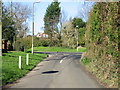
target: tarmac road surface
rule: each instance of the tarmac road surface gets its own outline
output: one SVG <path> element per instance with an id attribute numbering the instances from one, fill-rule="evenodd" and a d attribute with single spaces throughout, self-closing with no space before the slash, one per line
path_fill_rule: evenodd
<path id="1" fill-rule="evenodd" d="M 14 84 L 10 87 L 13 88 L 102 88 L 101 85 L 99 85 L 97 81 L 88 74 L 80 64 L 81 53 L 48 53 L 50 56 L 38 64 L 32 71 L 22 78 L 16 81 L 18 82 Z"/>

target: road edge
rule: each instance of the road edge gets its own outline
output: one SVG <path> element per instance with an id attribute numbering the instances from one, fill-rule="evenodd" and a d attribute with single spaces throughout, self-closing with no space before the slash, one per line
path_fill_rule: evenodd
<path id="1" fill-rule="evenodd" d="M 100 78 L 98 78 L 93 74 L 91 70 L 89 70 L 89 68 L 82 63 L 81 60 L 84 56 L 84 55 L 83 53 L 80 59 L 80 64 L 89 76 L 94 79 L 99 83 L 101 87 L 105 88 L 109 88 L 110 87 L 106 86 L 107 85 L 98 79 Z"/>
<path id="2" fill-rule="evenodd" d="M 1 88 L 4 89 L 8 89 L 14 85 L 14 84 L 18 83 L 19 80 L 23 78 L 32 71 L 38 66 L 36 65 L 38 65 L 43 61 L 47 59 L 49 56 L 50 58 L 50 56 L 46 54 L 47 56 L 47 57 L 43 59 L 43 60 L 39 62 L 31 69 L 29 70 L 31 71 L 29 71 L 21 77 L 14 81 L 2 86 Z"/>

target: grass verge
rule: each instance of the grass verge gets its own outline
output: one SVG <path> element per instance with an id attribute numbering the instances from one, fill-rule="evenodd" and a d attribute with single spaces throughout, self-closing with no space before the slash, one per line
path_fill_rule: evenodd
<path id="1" fill-rule="evenodd" d="M 79 48 L 78 51 L 76 50 L 78 49 L 71 49 L 60 47 L 34 47 L 34 51 L 48 52 L 84 52 L 86 51 L 86 48 L 84 47 Z M 29 51 L 31 51 L 31 49 L 26 50 Z"/>
<path id="2" fill-rule="evenodd" d="M 94 62 L 91 62 L 91 60 L 85 57 L 83 57 L 80 61 L 80 62 L 92 76 L 96 78 L 95 79 L 99 82 L 102 87 L 107 88 L 117 88 L 115 89 L 119 88 L 118 82 L 119 82 L 118 78 L 117 74 L 118 75 L 117 73 L 113 72 L 115 70 L 113 66 L 110 72 L 108 67 L 108 70 L 106 67 L 106 73 L 105 70 L 103 74 L 103 72 L 104 68 L 102 66 L 101 69 L 97 67 L 99 66 L 98 61 Z M 110 63 L 106 61 L 107 65 L 108 64 Z"/>
<path id="3" fill-rule="evenodd" d="M 86 58 L 82 58 L 81 61 L 84 65 L 88 65 L 90 62 L 90 60 Z"/>
<path id="4" fill-rule="evenodd" d="M 44 54 L 33 54 L 35 55 L 29 54 L 29 65 L 26 65 L 26 53 L 24 52 L 7 52 L 9 53 L 4 53 L 2 57 L 2 85 L 4 85 L 12 82 L 23 76 L 36 66 L 36 64 L 37 64 L 41 61 L 46 57 L 48 56 Z M 18 67 L 18 62 L 19 56 L 22 56 L 22 67 L 20 70 Z"/>

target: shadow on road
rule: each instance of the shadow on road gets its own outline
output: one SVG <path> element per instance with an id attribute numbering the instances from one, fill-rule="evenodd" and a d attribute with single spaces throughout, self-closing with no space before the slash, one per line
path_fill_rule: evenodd
<path id="1" fill-rule="evenodd" d="M 42 74 L 49 74 L 58 73 L 60 71 L 44 71 L 46 72 L 42 72 Z"/>

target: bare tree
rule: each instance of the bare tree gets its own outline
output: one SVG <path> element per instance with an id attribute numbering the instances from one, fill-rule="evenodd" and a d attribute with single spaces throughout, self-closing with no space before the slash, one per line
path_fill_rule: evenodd
<path id="1" fill-rule="evenodd" d="M 79 17 L 83 19 L 85 21 L 87 21 L 89 12 L 94 4 L 93 2 L 87 2 L 81 3 L 80 1 L 80 6 L 83 8 L 78 7 L 79 11 L 78 13 Z"/>
<path id="2" fill-rule="evenodd" d="M 27 6 L 20 3 L 16 3 L 16 2 L 12 4 L 12 15 L 13 19 L 15 22 L 15 27 L 17 30 L 16 29 L 17 34 L 18 35 L 16 36 L 21 38 L 25 36 L 27 29 L 28 31 L 27 22 L 26 21 L 30 18 L 31 14 L 31 9 Z"/>
<path id="3" fill-rule="evenodd" d="M 60 29 L 59 36 L 61 39 L 61 32 L 64 28 L 63 24 L 67 21 L 67 14 L 64 10 L 61 12 L 60 19 Z"/>
<path id="4" fill-rule="evenodd" d="M 65 23 L 67 20 L 67 14 L 64 10 L 61 12 L 60 19 L 60 27 L 62 27 L 63 23 Z"/>
<path id="5" fill-rule="evenodd" d="M 75 48 L 76 46 L 76 33 L 71 21 L 68 21 L 64 23 L 63 26 L 64 27 L 61 31 L 61 35 L 62 37 L 61 38 L 62 42 L 62 46 L 71 48 Z"/>

